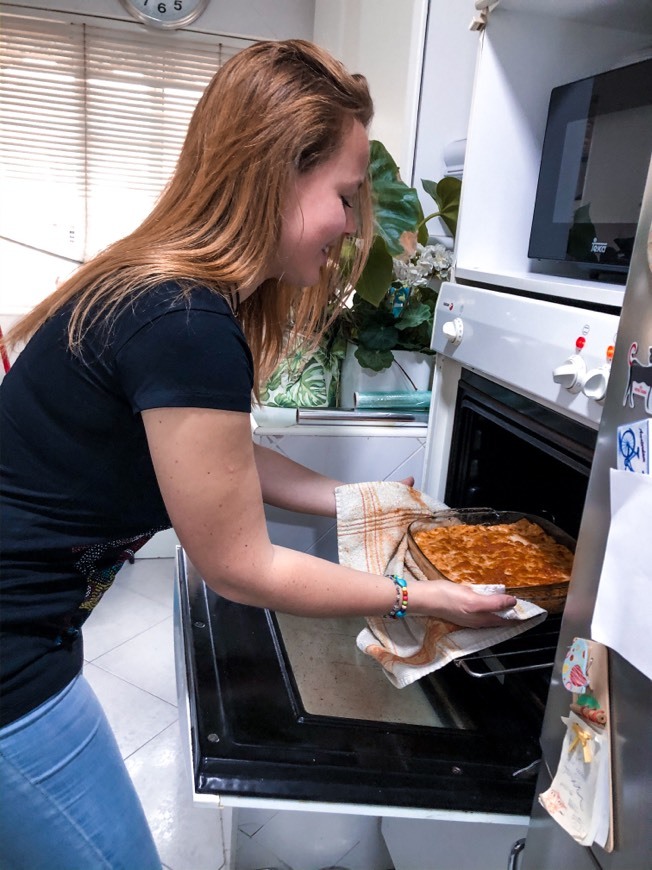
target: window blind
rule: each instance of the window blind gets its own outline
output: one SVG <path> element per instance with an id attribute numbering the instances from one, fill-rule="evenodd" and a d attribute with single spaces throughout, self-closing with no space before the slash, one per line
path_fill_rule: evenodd
<path id="1" fill-rule="evenodd" d="M 102 27 L 85 22 L 2 14 L 0 18 L 0 183 L 2 187 L 0 235 L 46 251 L 81 261 L 135 228 L 148 213 L 172 173 L 195 104 L 218 66 L 250 41 L 214 37 L 192 38 L 190 34 L 145 31 L 139 26 Z"/>

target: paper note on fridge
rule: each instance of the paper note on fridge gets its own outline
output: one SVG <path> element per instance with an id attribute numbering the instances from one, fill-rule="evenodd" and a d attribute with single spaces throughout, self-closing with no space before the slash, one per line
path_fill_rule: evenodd
<path id="1" fill-rule="evenodd" d="M 649 603 L 652 592 L 652 536 L 650 519 L 652 515 L 652 477 L 620 470 L 610 469 L 611 520 L 592 624 L 592 638 L 616 651 L 652 680 L 652 608 Z"/>
<path id="2" fill-rule="evenodd" d="M 610 768 L 608 739 L 604 735 L 571 712 L 568 718 L 562 717 L 562 721 L 567 727 L 557 771 L 548 790 L 539 795 L 538 801 L 560 825 L 581 845 L 589 846 L 594 842 L 604 847 L 608 843 L 610 827 Z"/>

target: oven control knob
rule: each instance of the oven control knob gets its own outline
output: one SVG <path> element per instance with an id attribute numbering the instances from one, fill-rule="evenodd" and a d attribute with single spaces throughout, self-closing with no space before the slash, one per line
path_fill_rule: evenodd
<path id="1" fill-rule="evenodd" d="M 451 321 L 448 321 L 443 324 L 442 330 L 444 335 L 450 343 L 457 345 L 461 343 L 463 336 L 463 323 L 462 319 L 458 317 Z"/>
<path id="2" fill-rule="evenodd" d="M 591 369 L 586 376 L 582 390 L 586 396 L 599 402 L 605 398 L 610 372 L 610 366 L 604 365 L 597 368 Z"/>
<path id="3" fill-rule="evenodd" d="M 553 381 L 573 393 L 579 392 L 583 386 L 586 374 L 586 366 L 582 357 L 576 354 L 569 357 L 559 366 L 553 370 Z"/>

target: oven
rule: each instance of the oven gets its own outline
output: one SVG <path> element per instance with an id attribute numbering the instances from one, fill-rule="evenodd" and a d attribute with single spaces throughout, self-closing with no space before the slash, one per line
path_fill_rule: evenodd
<path id="1" fill-rule="evenodd" d="M 619 309 L 519 293 L 502 288 L 445 282 L 439 296 L 431 346 L 437 353 L 422 489 L 453 507 L 489 507 L 499 510 L 514 510 L 542 517 L 577 539 L 580 527 L 619 322 Z M 540 630 L 527 632 L 513 642 L 462 660 L 459 665 L 476 678 L 513 680 L 515 674 L 526 673 L 536 682 L 536 704 L 546 700 L 562 615 L 547 618 Z"/>
<path id="2" fill-rule="evenodd" d="M 219 795 L 221 800 L 274 800 L 344 807 L 359 813 L 427 815 L 435 810 L 529 816 L 540 755 L 539 737 L 560 621 L 553 616 L 523 635 L 473 658 L 462 659 L 399 691 L 391 686 L 377 664 L 357 650 L 354 639 L 365 622 L 354 619 L 310 620 L 231 603 L 210 591 L 181 550 L 178 555 L 178 619 L 185 671 L 180 682 L 188 700 L 192 770 L 196 796 Z M 433 341 L 437 356 L 422 489 L 454 507 L 481 506 L 522 511 L 547 518 L 573 536 L 577 536 L 601 412 L 600 395 L 617 329 L 618 314 L 469 286 L 445 283 L 440 291 Z"/>

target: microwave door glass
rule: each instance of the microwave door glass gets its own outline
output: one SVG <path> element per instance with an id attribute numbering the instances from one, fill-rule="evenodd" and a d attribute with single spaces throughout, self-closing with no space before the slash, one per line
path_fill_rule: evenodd
<path id="1" fill-rule="evenodd" d="M 535 259 L 570 262 L 599 271 L 627 272 L 652 146 L 652 61 L 644 61 L 554 88 L 552 92 L 543 146 L 528 255 Z"/>

